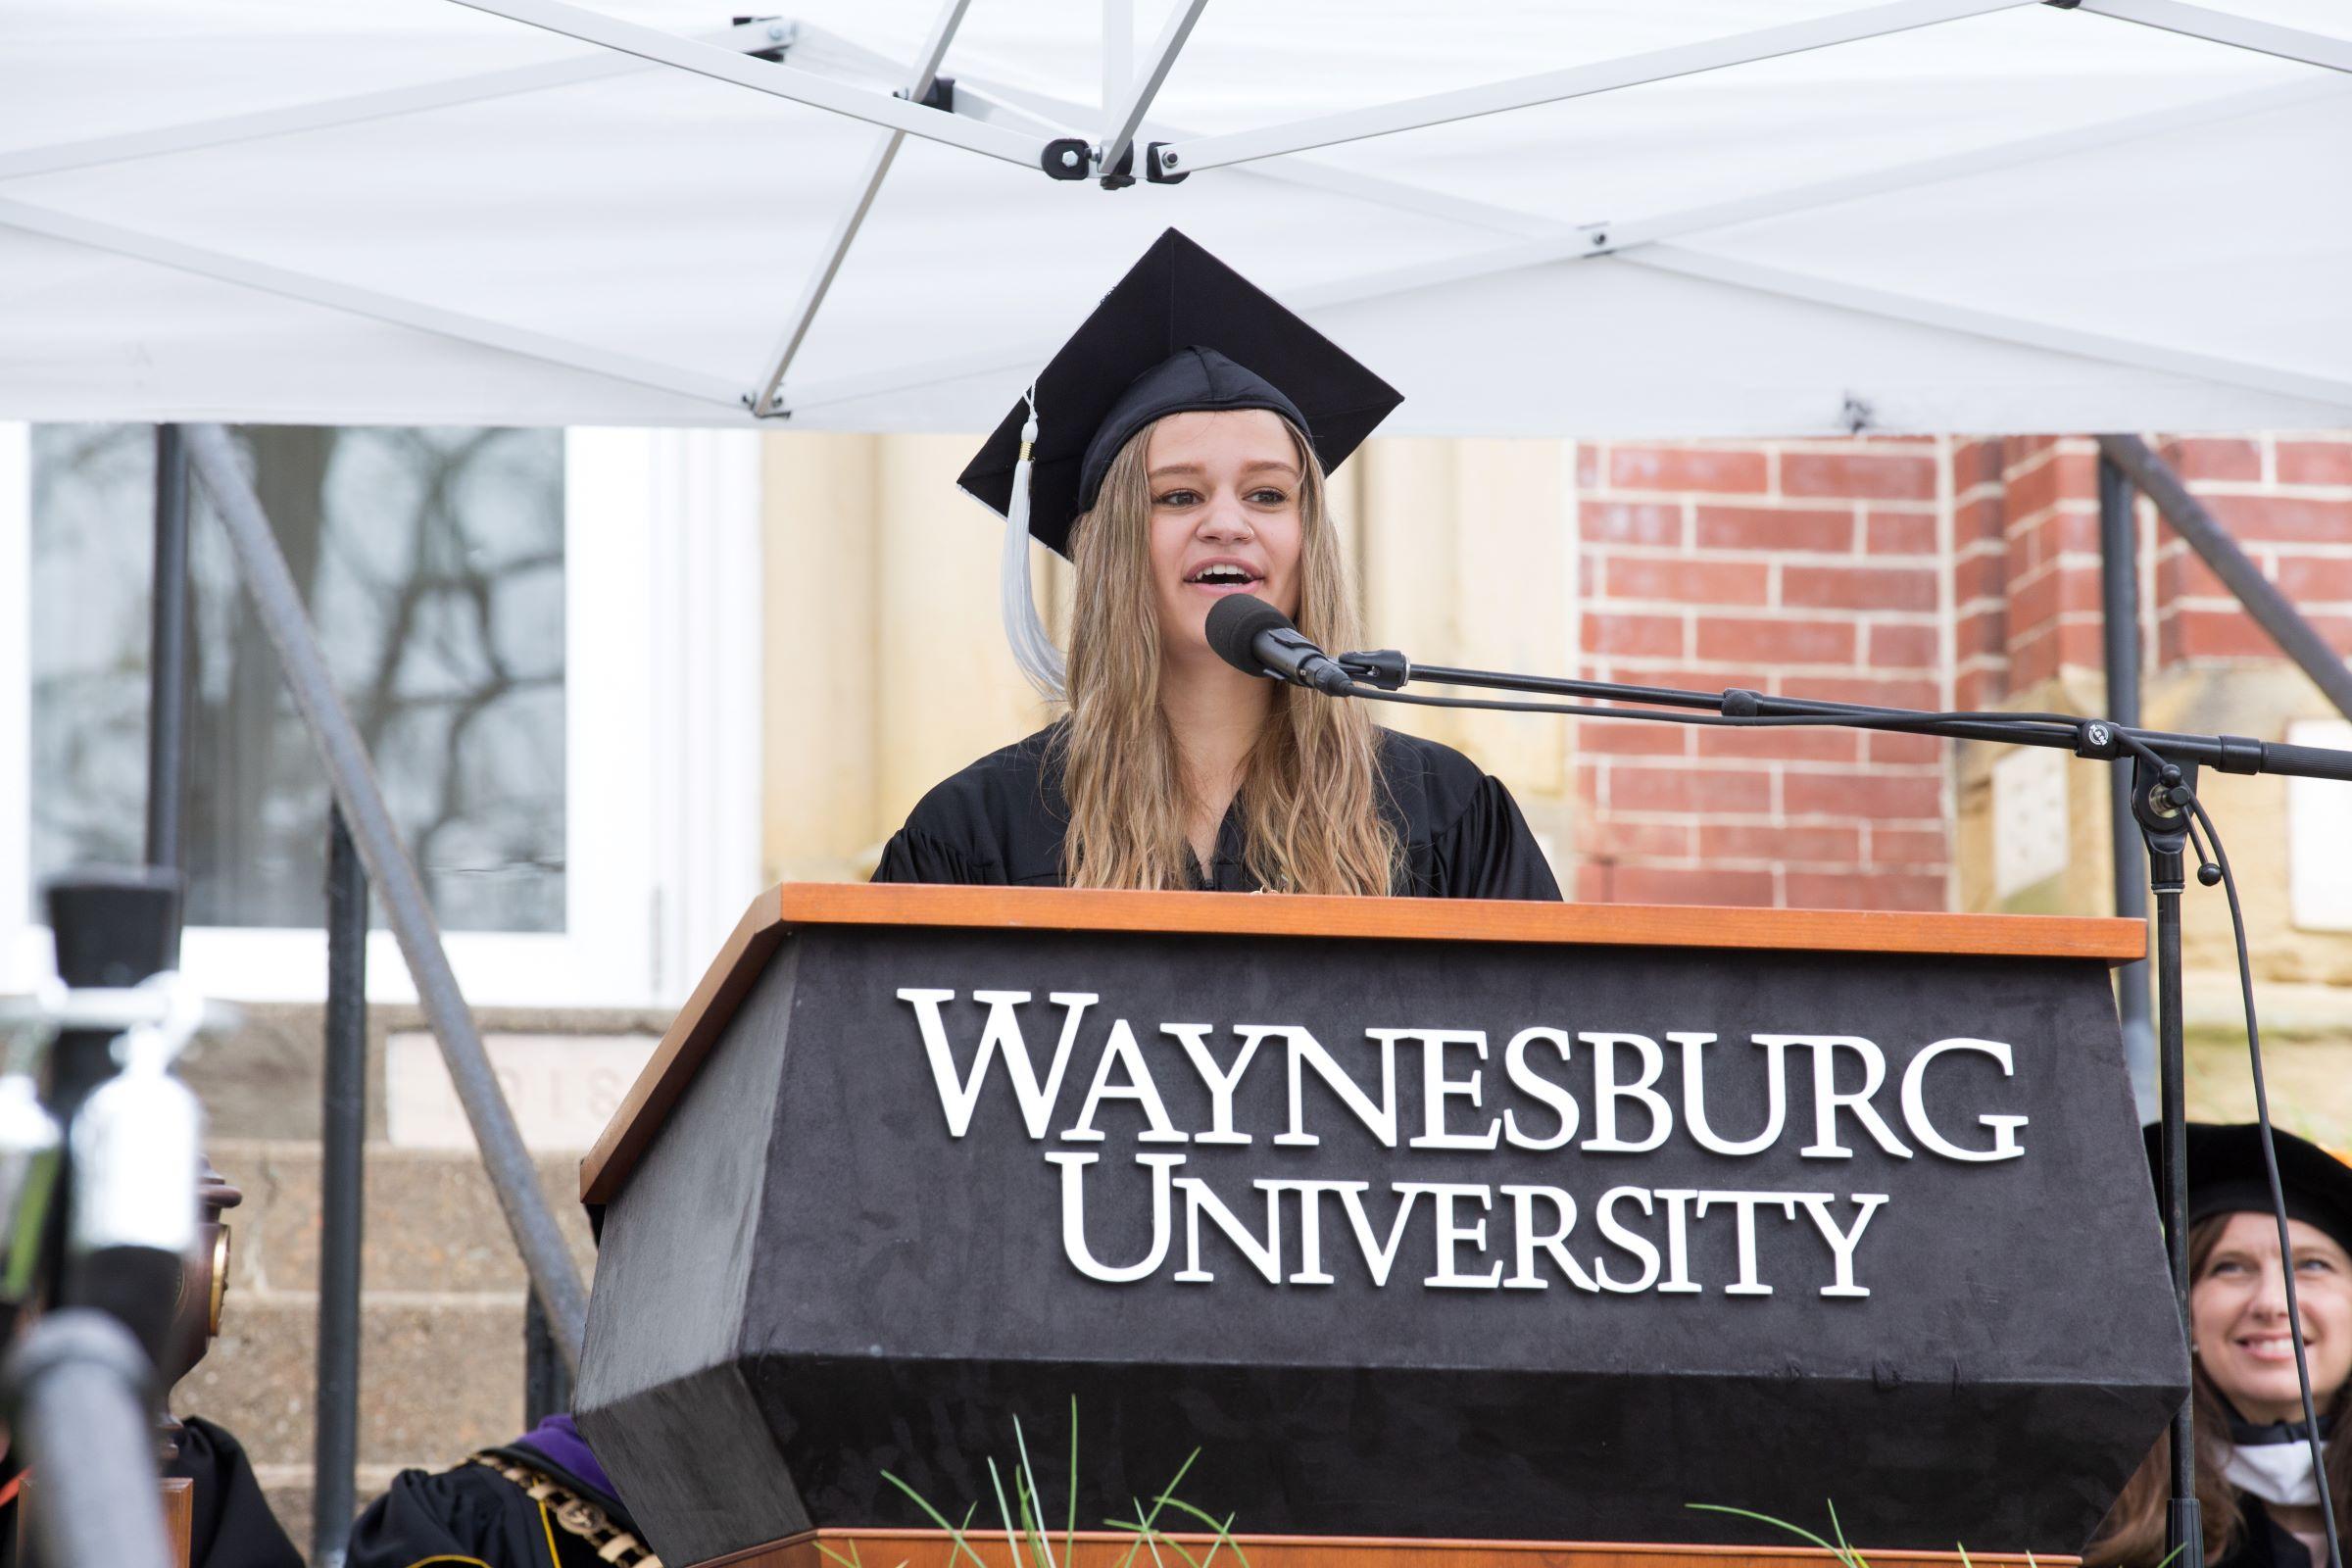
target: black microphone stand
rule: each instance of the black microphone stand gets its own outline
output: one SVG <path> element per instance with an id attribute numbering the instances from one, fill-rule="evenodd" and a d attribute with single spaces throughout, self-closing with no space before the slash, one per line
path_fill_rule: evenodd
<path id="1" fill-rule="evenodd" d="M 1943 713 L 1773 696 L 1737 688 L 1715 693 L 1415 664 L 1394 650 L 1342 654 L 1337 662 L 1355 681 L 1348 695 L 1418 706 L 1460 707 L 1748 727 L 1822 724 L 2066 749 L 2090 760 L 2132 759 L 2132 808 L 2148 850 L 2156 917 L 2160 1076 L 2159 1182 L 2168 1259 L 2184 1338 L 2189 1332 L 2180 899 L 2184 886 L 2184 852 L 2193 839 L 2194 778 L 2200 764 L 2232 773 L 2265 773 L 2352 782 L 2352 753 L 2248 739 L 2145 730 L 2060 713 Z M 2193 1397 L 2184 1397 L 2171 1420 L 2167 1568 L 2203 1568 L 2203 1534 L 2194 1484 Z M 1404 696 L 1398 689 L 1413 681 L 1580 700 L 1580 706 Z M 2342 1568 L 2330 1504 L 2322 1482 L 2322 1506 L 2331 1558 Z M 2199 881 L 2212 887 L 2225 873 L 2199 847 Z M 2291 1254 L 2282 1254 L 2289 1310 L 2295 1312 Z M 2307 1368 L 2301 1368 L 2307 1421 L 2312 1419 Z M 2314 1425 L 2314 1474 L 2322 1476 Z"/>

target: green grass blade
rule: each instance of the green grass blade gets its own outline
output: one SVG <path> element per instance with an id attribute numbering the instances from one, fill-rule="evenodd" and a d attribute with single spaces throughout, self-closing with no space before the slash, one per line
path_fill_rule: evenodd
<path id="1" fill-rule="evenodd" d="M 1844 1537 L 1833 1499 L 1825 1499 L 1825 1503 L 1837 1542 L 1838 1555 L 1851 1568 L 1869 1568 L 1860 1554 L 1851 1547 Z"/>
<path id="2" fill-rule="evenodd" d="M 1020 1464 L 1015 1480 L 1016 1498 L 1021 1504 L 1023 1535 L 1030 1542 L 1032 1558 L 1038 1568 L 1055 1568 L 1049 1536 L 1044 1535 L 1044 1514 L 1035 1472 L 1027 1452 L 1023 1429 L 1016 1414 L 1013 1423 Z M 1037 1504 L 1033 1511 L 1030 1505 L 1032 1498 Z"/>
<path id="3" fill-rule="evenodd" d="M 1166 1499 L 1169 1505 L 1197 1519 L 1207 1526 L 1213 1534 L 1212 1549 L 1201 1561 L 1200 1568 L 1205 1568 L 1213 1562 L 1219 1550 L 1230 1547 L 1245 1568 L 1249 1568 L 1247 1558 L 1230 1535 L 1230 1526 L 1235 1516 L 1230 1514 L 1222 1523 L 1212 1515 L 1183 1499 L 1170 1496 Z"/>
<path id="4" fill-rule="evenodd" d="M 881 1472 L 884 1479 L 906 1494 L 923 1512 L 951 1537 L 950 1563 L 954 1563 L 957 1549 L 970 1557 L 977 1568 L 989 1568 L 985 1561 L 968 1545 L 962 1529 L 950 1523 L 921 1494 L 892 1472 L 886 1470 Z M 967 1510 L 964 1523 L 968 1526 L 972 1513 Z"/>
<path id="5" fill-rule="evenodd" d="M 1744 1518 L 1767 1524 L 1807 1541 L 1835 1556 L 1840 1555 L 1838 1547 L 1830 1542 L 1811 1532 L 1782 1519 L 1739 1507 L 1701 1503 L 1687 1503 L 1686 1507 L 1690 1510 L 1713 1512 Z"/>
<path id="6" fill-rule="evenodd" d="M 1067 1497 L 1068 1504 L 1065 1528 L 1065 1562 L 1074 1562 L 1075 1520 L 1077 1508 L 1078 1465 L 1078 1406 L 1074 1394 L 1070 1397 L 1069 1426 L 1070 1430 L 1068 1485 Z"/>
<path id="7" fill-rule="evenodd" d="M 992 1455 L 986 1462 L 1000 1510 L 1000 1517 L 1008 1546 L 1008 1568 L 1020 1568 L 1022 1554 L 1015 1537 L 1011 1510 L 1007 1507 L 1000 1473 Z"/>
<path id="8" fill-rule="evenodd" d="M 854 1555 L 846 1556 L 819 1542 L 817 1545 L 820 1552 L 835 1563 L 844 1565 L 844 1568 L 862 1568 Z"/>

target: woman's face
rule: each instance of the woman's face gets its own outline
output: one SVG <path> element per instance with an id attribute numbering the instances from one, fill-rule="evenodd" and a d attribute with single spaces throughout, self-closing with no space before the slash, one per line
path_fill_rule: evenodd
<path id="1" fill-rule="evenodd" d="M 2192 1347 L 2207 1375 L 2245 1419 L 2257 1423 L 2302 1420 L 2298 1379 L 2289 1336 L 2276 1218 L 2267 1213 L 2241 1212 L 2231 1215 L 2190 1289 Z M 2352 1263 L 2343 1247 L 2320 1229 L 2298 1220 L 2287 1222 L 2294 1257 L 2297 1300 L 2315 1402 L 2323 1412 L 2352 1372 Z"/>
<path id="2" fill-rule="evenodd" d="M 1151 499 L 1149 549 L 1163 655 L 1178 658 L 1208 652 L 1203 625 L 1211 605 L 1230 594 L 1253 594 L 1295 618 L 1299 609 L 1302 537 L 1299 458 L 1285 422 L 1270 411 L 1189 412 L 1165 417 L 1152 427 L 1146 454 Z"/>

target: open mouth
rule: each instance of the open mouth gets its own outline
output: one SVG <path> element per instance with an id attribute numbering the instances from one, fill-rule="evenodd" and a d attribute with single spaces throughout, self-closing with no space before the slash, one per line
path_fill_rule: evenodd
<path id="1" fill-rule="evenodd" d="M 2287 1335 L 2242 1337 L 2235 1342 L 2241 1349 L 2258 1359 L 2291 1360 L 2293 1355 L 2292 1341 Z M 2311 1341 L 2306 1336 L 2305 1343 L 2307 1349 Z"/>
<path id="2" fill-rule="evenodd" d="M 1238 563 L 1220 562 L 1207 564 L 1196 568 L 1185 577 L 1185 583 L 1214 590 L 1245 591 L 1253 587 L 1262 580 L 1257 574 Z"/>

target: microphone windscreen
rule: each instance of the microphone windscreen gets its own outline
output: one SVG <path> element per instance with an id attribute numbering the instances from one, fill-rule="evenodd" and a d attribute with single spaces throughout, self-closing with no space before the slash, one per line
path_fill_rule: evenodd
<path id="1" fill-rule="evenodd" d="M 1205 624 L 1206 639 L 1212 651 L 1231 665 L 1254 676 L 1265 673 L 1265 662 L 1255 654 L 1253 646 L 1261 632 L 1295 629 L 1292 620 L 1273 606 L 1248 593 L 1225 596 L 1209 609 Z"/>

